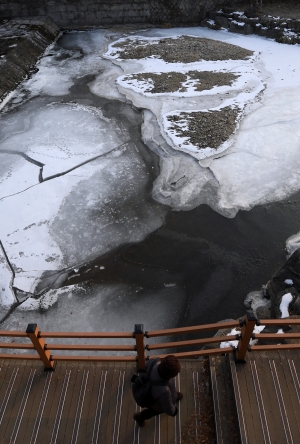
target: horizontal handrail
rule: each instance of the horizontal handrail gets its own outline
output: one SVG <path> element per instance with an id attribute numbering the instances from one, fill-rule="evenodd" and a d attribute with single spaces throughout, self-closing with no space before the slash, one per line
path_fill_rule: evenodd
<path id="1" fill-rule="evenodd" d="M 22 331 L 16 331 L 4 330 L 0 330 L 0 337 L 27 337 L 27 336 L 26 332 Z"/>
<path id="2" fill-rule="evenodd" d="M 226 342 L 237 339 L 235 335 L 232 335 L 228 336 L 221 336 L 209 338 L 193 340 L 182 341 L 174 342 L 161 343 L 153 344 L 149 344 L 146 346 L 147 350 L 151 351 L 152 350 L 169 348 L 185 346 L 202 345 L 211 343 Z"/>
<path id="3" fill-rule="evenodd" d="M 6 359 L 23 360 L 41 360 L 40 356 L 36 354 L 13 354 L 3 353 L 5 354 L 0 354 L 0 359 Z"/>
<path id="4" fill-rule="evenodd" d="M 81 339 L 79 338 L 86 339 L 88 338 L 93 339 L 97 339 L 110 338 L 114 339 L 119 338 L 125 338 L 123 339 L 130 338 L 134 338 L 134 334 L 131 332 L 40 332 L 40 337 L 45 338 L 76 338 Z"/>
<path id="5" fill-rule="evenodd" d="M 4 343 L 0 343 L 0 350 L 1 348 L 18 349 L 34 349 L 34 346 L 30 343 L 10 343 L 6 342 Z"/>
<path id="6" fill-rule="evenodd" d="M 233 351 L 233 347 L 228 347 L 224 348 L 219 348 L 207 350 L 201 350 L 189 352 L 174 353 L 173 355 L 179 359 L 189 358 L 193 358 L 201 356 L 207 356 L 212 355 L 229 353 Z M 151 358 L 163 358 L 168 355 L 166 354 L 162 354 L 164 355 L 151 356 Z"/>
<path id="7" fill-rule="evenodd" d="M 262 351 L 281 350 L 285 350 L 300 349 L 300 344 L 273 344 L 271 345 L 254 345 L 249 347 L 249 351 Z"/>
<path id="8" fill-rule="evenodd" d="M 269 326 L 291 325 L 300 325 L 300 319 L 294 319 L 287 318 L 283 319 L 269 319 L 263 320 L 265 319 L 260 320 L 260 324 L 262 325 Z"/>
<path id="9" fill-rule="evenodd" d="M 52 357 L 54 361 L 83 361 L 114 362 L 136 362 L 136 356 L 75 356 L 57 355 L 53 355 L 53 357 Z"/>
<path id="10" fill-rule="evenodd" d="M 260 333 L 258 334 L 256 333 L 252 335 L 253 339 L 257 339 L 278 340 L 283 338 L 286 339 L 300 339 L 300 333 Z"/>
<path id="11" fill-rule="evenodd" d="M 240 325 L 239 321 L 235 320 L 236 321 L 221 322 L 217 323 L 207 324 L 191 327 L 176 328 L 159 330 L 148 331 L 144 334 L 148 338 L 154 337 L 174 335 L 181 334 L 188 334 L 195 333 L 212 330 L 217 330 L 221 329 L 239 327 Z"/>
<path id="12" fill-rule="evenodd" d="M 74 345 L 54 344 L 50 344 L 48 345 L 50 346 L 46 345 L 46 349 L 55 350 L 67 350 L 88 351 L 136 351 L 135 346 L 131 345 Z M 1 349 L 1 344 L 0 347 Z"/>
<path id="13" fill-rule="evenodd" d="M 249 345 L 251 339 L 275 340 L 290 339 L 300 339 L 300 333 L 254 333 L 255 325 L 277 326 L 300 325 L 300 319 L 291 319 L 257 320 L 252 312 L 248 312 L 243 320 L 228 321 L 188 327 L 158 330 L 143 332 L 143 324 L 136 324 L 133 332 L 41 332 L 36 324 L 29 324 L 26 331 L 8 331 L 0 330 L 0 337 L 26 337 L 30 339 L 31 343 L 15 342 L 0 342 L 0 349 L 21 350 L 28 350 L 28 353 L 22 353 L 10 354 L 6 353 L 0 354 L 0 358 L 43 360 L 47 369 L 53 370 L 55 361 L 77 361 L 122 362 L 136 362 L 139 370 L 145 369 L 146 360 L 155 357 L 163 358 L 167 354 L 152 355 L 146 356 L 146 351 L 158 350 L 183 347 L 193 347 L 238 340 L 237 347 L 216 348 L 177 352 L 173 353 L 178 359 L 190 358 L 229 353 L 235 351 L 236 360 L 244 362 L 247 351 L 256 351 L 300 349 L 300 344 Z M 145 338 L 197 333 L 236 327 L 240 327 L 240 334 L 188 340 L 145 344 Z M 133 339 L 135 344 L 80 344 L 46 343 L 45 338 L 60 339 Z M 101 355 L 52 355 L 55 350 L 69 351 L 98 352 L 130 352 L 119 356 L 105 354 Z M 37 351 L 37 355 L 29 354 L 33 349 Z"/>

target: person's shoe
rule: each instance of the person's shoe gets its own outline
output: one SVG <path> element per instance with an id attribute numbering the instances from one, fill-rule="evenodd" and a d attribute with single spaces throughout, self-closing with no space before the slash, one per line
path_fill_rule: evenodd
<path id="1" fill-rule="evenodd" d="M 145 420 L 142 419 L 141 414 L 142 413 L 135 413 L 133 416 L 134 420 L 136 421 L 139 426 L 140 427 L 144 427 L 146 423 Z"/>
<path id="2" fill-rule="evenodd" d="M 176 402 L 181 400 L 183 398 L 183 394 L 181 392 L 177 392 L 177 397 Z"/>

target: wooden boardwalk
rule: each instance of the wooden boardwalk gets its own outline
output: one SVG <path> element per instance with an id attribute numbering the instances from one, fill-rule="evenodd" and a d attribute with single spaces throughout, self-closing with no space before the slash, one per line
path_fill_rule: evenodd
<path id="1" fill-rule="evenodd" d="M 225 388 L 223 379 L 224 375 L 223 368 L 227 366 L 231 374 L 233 390 L 237 413 L 240 438 L 241 444 L 299 444 L 300 437 L 300 352 L 291 350 L 256 352 L 247 353 L 246 364 L 235 364 L 233 356 L 210 358 L 211 364 L 211 372 L 218 373 L 221 377 L 215 377 L 213 384 L 217 438 L 217 444 L 226 444 L 230 442 L 224 438 L 227 426 L 224 411 L 220 406 L 220 402 L 224 397 Z"/>
<path id="2" fill-rule="evenodd" d="M 95 363 L 59 362 L 54 372 L 45 372 L 42 364 L 38 361 L 0 360 L 0 444 L 53 444 L 60 443 L 97 444 L 176 444 L 181 442 L 181 435 L 183 427 L 187 426 L 189 419 L 200 408 L 198 392 L 199 388 L 198 380 L 202 361 L 192 360 L 181 361 L 181 373 L 176 379 L 177 390 L 183 392 L 185 396 L 179 404 L 179 414 L 174 418 L 164 414 L 147 421 L 146 428 L 139 429 L 133 419 L 134 412 L 139 410 L 131 395 L 131 376 L 135 371 L 135 365 L 131 363 Z M 198 424 L 194 422 L 196 429 Z"/>

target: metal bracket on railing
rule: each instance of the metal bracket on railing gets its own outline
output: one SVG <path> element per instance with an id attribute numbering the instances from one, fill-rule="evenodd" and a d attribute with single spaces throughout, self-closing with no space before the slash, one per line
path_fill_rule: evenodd
<path id="1" fill-rule="evenodd" d="M 261 323 L 259 319 L 256 320 L 256 325 L 259 326 L 261 325 Z"/>
<path id="2" fill-rule="evenodd" d="M 148 344 L 146 344 L 145 349 L 148 350 L 149 350 L 149 348 Z"/>
<path id="3" fill-rule="evenodd" d="M 239 321 L 240 327 L 242 327 L 247 324 L 246 323 L 245 317 L 244 319 L 240 319 Z"/>
<path id="4" fill-rule="evenodd" d="M 147 330 L 144 334 L 144 337 L 149 338 L 148 333 L 148 332 Z"/>
<path id="5" fill-rule="evenodd" d="M 134 332 L 134 336 L 136 340 L 137 361 L 137 371 L 145 371 L 145 361 L 146 363 L 145 346 L 144 337 L 143 324 L 135 324 Z"/>
<path id="6" fill-rule="evenodd" d="M 239 333 L 240 334 L 236 334 L 235 336 L 237 340 L 241 339 L 242 335 Z"/>

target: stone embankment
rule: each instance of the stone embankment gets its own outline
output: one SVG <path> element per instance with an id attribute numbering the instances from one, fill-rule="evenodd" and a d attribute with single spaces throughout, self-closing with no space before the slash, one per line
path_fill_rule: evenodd
<path id="1" fill-rule="evenodd" d="M 217 30 L 224 28 L 230 32 L 243 34 L 245 35 L 256 34 L 256 35 L 274 39 L 278 42 L 292 44 L 300 43 L 300 19 L 293 19 L 277 17 L 273 17 L 269 15 L 260 15 L 257 9 L 249 9 L 243 12 L 236 11 L 236 9 L 223 7 L 223 9 L 216 11 L 210 11 L 207 18 L 200 23 L 200 26 L 206 27 Z"/>
<path id="2" fill-rule="evenodd" d="M 246 308 L 251 308 L 258 318 L 264 319 L 269 318 L 277 318 L 286 317 L 283 312 L 282 303 L 283 298 L 285 295 L 289 295 L 289 301 L 287 304 L 288 314 L 291 316 L 296 316 L 300 315 L 300 249 L 297 249 L 289 258 L 283 266 L 278 270 L 275 273 L 268 282 L 260 291 L 254 291 L 248 294 L 245 300 Z"/>
<path id="3" fill-rule="evenodd" d="M 60 31 L 59 27 L 49 18 L 39 19 L 32 18 L 30 19 L 19 19 L 8 21 L 3 21 L 0 27 L 0 102 L 12 91 L 16 88 L 18 84 L 26 78 L 33 71 L 38 60 L 42 55 L 47 47 L 56 39 Z"/>
<path id="4" fill-rule="evenodd" d="M 0 18 L 7 18 L 11 19 L 17 17 L 46 16 L 50 17 L 59 27 L 67 29 L 72 29 L 80 27 L 86 28 L 92 26 L 107 26 L 121 24 L 145 23 L 157 25 L 167 24 L 179 26 L 184 25 L 199 24 L 199 22 L 205 18 L 207 12 L 218 7 L 222 0 L 106 0 L 15 0 L 12 2 L 9 0 L 2 0 L 0 6 Z"/>

